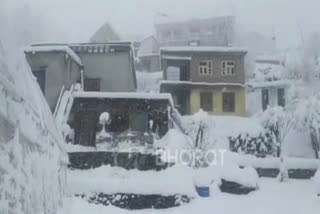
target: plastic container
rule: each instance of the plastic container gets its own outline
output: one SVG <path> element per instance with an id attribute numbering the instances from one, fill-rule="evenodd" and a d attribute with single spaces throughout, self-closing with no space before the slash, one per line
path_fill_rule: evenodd
<path id="1" fill-rule="evenodd" d="M 210 197 L 210 187 L 208 186 L 203 186 L 199 187 L 201 186 L 197 186 L 195 187 L 197 192 L 200 197 Z"/>

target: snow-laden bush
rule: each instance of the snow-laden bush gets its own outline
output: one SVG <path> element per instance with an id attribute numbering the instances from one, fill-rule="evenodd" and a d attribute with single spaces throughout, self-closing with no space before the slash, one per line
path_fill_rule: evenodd
<path id="1" fill-rule="evenodd" d="M 229 138 L 231 151 L 240 153 L 245 154 L 249 154 L 257 156 L 255 157 L 260 157 L 275 156 L 276 154 L 276 145 L 273 137 L 272 137 L 271 133 L 267 131 L 268 132 L 262 133 L 261 133 L 257 136 L 252 136 L 248 134 L 250 133 L 244 133 L 236 137 L 230 136 Z"/>
<path id="2" fill-rule="evenodd" d="M 223 149 L 241 153 L 254 155 L 258 157 L 275 156 L 276 150 L 275 142 L 270 132 L 266 128 L 265 130 L 257 118 L 249 118 L 225 116 L 222 117 L 218 116 L 212 116 L 205 112 L 201 111 L 193 115 L 183 119 L 188 133 L 194 143 L 193 146 L 202 150 L 217 149 Z M 195 143 L 201 139 L 200 143 Z"/>

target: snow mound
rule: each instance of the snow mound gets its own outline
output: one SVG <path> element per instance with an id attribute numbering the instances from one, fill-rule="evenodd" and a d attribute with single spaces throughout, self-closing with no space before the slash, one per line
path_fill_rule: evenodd
<path id="1" fill-rule="evenodd" d="M 190 144 L 190 138 L 179 131 L 175 129 L 171 129 L 165 134 L 167 135 L 163 136 L 160 140 L 155 140 L 155 147 L 162 148 L 168 150 L 173 150 L 173 151 L 177 150 L 188 149 Z"/>
<path id="2" fill-rule="evenodd" d="M 131 194 L 129 193 L 142 194 L 160 194 L 166 196 L 166 195 L 183 194 L 190 196 L 196 196 L 193 179 L 193 172 L 191 168 L 180 166 L 175 166 L 163 171 L 150 171 L 128 170 L 123 169 L 123 168 L 107 166 L 103 166 L 98 168 L 84 171 L 78 170 L 68 170 L 68 183 L 70 194 L 97 193 L 101 192 L 110 194 L 123 193 Z"/>

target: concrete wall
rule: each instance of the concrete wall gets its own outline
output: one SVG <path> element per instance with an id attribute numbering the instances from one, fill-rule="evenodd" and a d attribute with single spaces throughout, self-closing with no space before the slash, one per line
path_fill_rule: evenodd
<path id="1" fill-rule="evenodd" d="M 143 71 L 151 72 L 155 72 L 160 71 L 160 56 L 158 55 L 153 55 L 149 56 L 146 56 L 140 57 L 140 66 Z"/>
<path id="2" fill-rule="evenodd" d="M 52 52 L 50 53 L 43 53 L 27 54 L 26 58 L 32 70 L 45 70 L 46 74 L 45 75 L 45 85 L 44 94 L 47 101 L 51 109 L 54 110 L 56 104 L 62 87 L 70 88 L 72 84 L 76 83 L 80 78 L 80 69 L 79 65 L 72 61 L 70 57 L 67 58 L 65 52 Z"/>
<path id="3" fill-rule="evenodd" d="M 241 116 L 245 116 L 246 112 L 246 106 L 245 89 L 241 87 L 218 87 L 214 89 L 193 89 L 190 94 L 190 113 L 193 114 L 199 111 L 200 109 L 200 93 L 203 92 L 212 92 L 213 94 L 213 108 L 211 113 L 215 114 L 216 115 L 228 115 Z M 235 112 L 233 113 L 229 113 L 223 112 L 222 99 L 222 93 L 225 92 L 234 92 L 235 94 Z"/>
<path id="4" fill-rule="evenodd" d="M 81 59 L 84 66 L 85 74 L 83 75 L 87 78 L 101 78 L 101 91 L 118 92 L 132 92 L 136 90 L 135 84 L 135 80 L 134 75 L 132 71 L 134 66 L 130 56 L 129 52 L 124 52 L 102 53 L 91 53 L 81 52 L 77 53 Z"/>
<path id="5" fill-rule="evenodd" d="M 155 24 L 156 35 L 157 39 L 162 46 L 174 46 L 189 45 L 189 41 L 199 40 L 201 46 L 226 46 L 233 43 L 234 38 L 235 18 L 231 16 L 224 16 L 220 17 L 216 17 L 204 19 L 196 19 L 181 21 L 182 20 L 165 23 L 161 23 Z"/>
<path id="6" fill-rule="evenodd" d="M 186 57 L 191 57 L 192 59 L 191 61 L 173 60 L 162 59 L 162 68 L 164 72 L 164 78 L 166 79 L 167 75 L 166 74 L 167 67 L 170 65 L 188 64 L 190 63 L 190 81 L 195 82 L 199 82 L 222 83 L 220 82 L 229 83 L 238 83 L 245 84 L 245 71 L 244 60 L 245 54 L 233 53 L 218 53 L 210 52 L 212 53 L 204 52 L 193 52 L 189 53 L 183 52 L 163 52 L 160 54 L 167 55 Z M 235 70 L 235 75 L 231 76 L 222 76 L 222 62 L 227 60 L 235 61 L 236 65 Z M 201 60 L 211 60 L 213 64 L 213 75 L 199 75 L 199 65 Z"/>
<path id="7" fill-rule="evenodd" d="M 244 84 L 246 82 L 245 81 L 244 55 L 232 54 L 211 54 L 197 53 L 193 55 L 191 63 L 191 81 L 196 82 L 219 82 L 236 83 L 240 83 Z M 213 64 L 213 74 L 211 75 L 199 75 L 199 65 L 201 60 L 211 60 Z M 236 65 L 235 70 L 235 75 L 233 76 L 226 76 L 222 75 L 222 62 L 228 60 L 235 61 Z"/>

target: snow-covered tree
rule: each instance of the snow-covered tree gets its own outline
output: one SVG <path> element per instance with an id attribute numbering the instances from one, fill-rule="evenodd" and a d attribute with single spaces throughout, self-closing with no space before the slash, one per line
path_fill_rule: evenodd
<path id="1" fill-rule="evenodd" d="M 310 133 L 310 137 L 312 146 L 313 151 L 314 149 L 315 156 L 318 160 L 320 156 L 320 93 L 318 92 L 319 93 L 314 93 L 311 95 L 300 99 L 297 105 L 296 111 L 296 115 L 298 120 L 298 127 Z"/>
<path id="2" fill-rule="evenodd" d="M 274 136 L 277 147 L 277 156 L 280 157 L 283 143 L 290 130 L 292 129 L 294 125 L 296 120 L 293 113 L 288 111 L 285 111 L 284 108 L 280 107 L 281 106 L 277 106 L 275 107 L 269 108 L 261 114 L 261 122 L 262 124 L 265 128 L 270 130 L 273 135 Z"/>
<path id="3" fill-rule="evenodd" d="M 314 32 L 306 41 L 301 44 L 301 46 L 295 49 L 291 49 L 287 51 L 285 59 L 285 64 L 286 68 L 290 71 L 291 78 L 297 79 L 301 79 L 308 84 L 315 83 L 319 80 L 320 76 L 320 33 Z"/>
<path id="4" fill-rule="evenodd" d="M 261 121 L 264 127 L 272 132 L 277 146 L 277 156 L 280 157 L 280 172 L 278 176 L 281 183 L 282 182 L 286 182 L 288 179 L 288 170 L 286 164 L 286 159 L 282 151 L 282 146 L 286 137 L 295 125 L 296 121 L 296 117 L 293 111 L 287 111 L 283 108 L 278 106 L 277 107 L 269 108 L 265 111 L 261 117 Z"/>
<path id="5" fill-rule="evenodd" d="M 194 155 L 192 166 L 196 168 L 205 167 L 208 163 L 205 162 L 204 157 L 201 157 L 205 152 L 212 148 L 213 148 L 215 142 L 212 142 L 212 138 L 211 136 L 212 132 L 210 130 L 213 126 L 213 122 L 212 118 L 208 115 L 208 113 L 200 109 L 200 111 L 196 113 L 193 117 L 194 119 L 191 124 L 188 131 L 189 137 L 190 135 L 192 145 L 189 145 Z"/>

